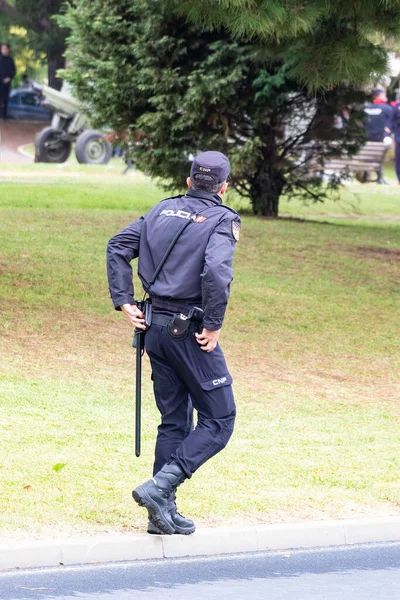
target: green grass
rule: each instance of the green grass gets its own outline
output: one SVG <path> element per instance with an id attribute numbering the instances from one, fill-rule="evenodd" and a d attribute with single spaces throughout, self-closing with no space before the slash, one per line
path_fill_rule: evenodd
<path id="1" fill-rule="evenodd" d="M 400 188 L 357 184 L 344 188 L 340 202 L 309 206 L 283 201 L 281 213 L 290 218 L 273 221 L 244 215 L 241 239 L 235 257 L 235 278 L 221 341 L 234 377 L 238 414 L 236 431 L 227 449 L 205 465 L 179 492 L 180 509 L 194 517 L 200 525 L 286 521 L 306 519 L 399 513 L 399 332 Z M 0 358 L 0 478 L 1 500 L 0 525 L 2 535 L 14 537 L 67 535 L 71 533 L 144 530 L 145 514 L 130 500 L 130 489 L 150 475 L 157 421 L 149 376 L 149 366 L 145 360 L 143 456 L 135 460 L 133 449 L 134 411 L 134 356 L 131 349 L 131 329 L 111 307 L 105 275 L 104 250 L 108 238 L 155 203 L 164 194 L 141 174 L 124 178 L 97 168 L 79 170 L 60 177 L 52 165 L 0 169 Z"/>

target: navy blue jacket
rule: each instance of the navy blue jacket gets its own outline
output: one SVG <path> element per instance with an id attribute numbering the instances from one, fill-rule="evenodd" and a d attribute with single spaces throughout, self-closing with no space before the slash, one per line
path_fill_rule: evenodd
<path id="1" fill-rule="evenodd" d="M 0 55 L 0 83 L 2 83 L 5 78 L 13 79 L 16 73 L 15 64 L 13 59 L 9 56 Z"/>
<path id="2" fill-rule="evenodd" d="M 397 101 L 394 105 L 392 109 L 393 110 L 392 119 L 392 123 L 391 128 L 394 135 L 394 138 L 396 142 L 400 142 L 400 102 Z"/>
<path id="3" fill-rule="evenodd" d="M 107 269 L 110 294 L 116 309 L 125 304 L 133 304 L 134 300 L 131 260 L 139 256 L 138 274 L 145 290 L 150 294 L 167 299 L 182 300 L 192 304 L 201 304 L 204 311 L 204 327 L 209 330 L 221 329 L 230 291 L 230 283 L 233 277 L 232 261 L 240 226 L 240 217 L 235 211 L 222 205 L 220 197 L 206 192 L 189 190 L 186 195 L 167 199 L 158 204 L 145 215 L 124 229 L 109 241 L 107 249 Z M 149 285 L 153 275 L 175 235 L 186 221 L 191 221 L 176 243 L 153 285 Z"/>
<path id="4" fill-rule="evenodd" d="M 392 107 L 385 103 L 376 103 L 372 102 L 365 105 L 364 110 L 367 114 L 369 118 L 364 122 L 368 141 L 382 142 L 385 137 L 390 135 L 392 124 L 393 111 Z"/>

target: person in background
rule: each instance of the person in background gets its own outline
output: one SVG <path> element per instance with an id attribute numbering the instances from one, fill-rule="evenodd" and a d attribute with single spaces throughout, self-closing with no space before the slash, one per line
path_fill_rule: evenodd
<path id="1" fill-rule="evenodd" d="M 14 61 L 10 55 L 10 48 L 9 44 L 2 43 L 0 47 L 0 109 L 2 109 L 2 116 L 5 121 L 7 117 L 8 104 L 12 80 L 15 76 L 16 70 Z"/>
<path id="2" fill-rule="evenodd" d="M 385 90 L 382 88 L 376 88 L 373 93 L 373 101 L 364 105 L 364 111 L 368 116 L 364 124 L 367 136 L 367 141 L 374 142 L 379 142 L 383 143 L 385 139 L 391 135 L 392 120 L 393 116 L 393 108 L 387 104 L 387 98 Z M 377 184 L 387 184 L 383 177 L 383 167 L 377 171 Z M 365 173 L 364 181 L 369 181 L 369 173 Z"/>
<path id="3" fill-rule="evenodd" d="M 25 89 L 32 89 L 32 83 L 27 74 L 25 72 L 22 76 L 21 87 Z"/>
<path id="4" fill-rule="evenodd" d="M 391 128 L 394 136 L 395 146 L 395 164 L 396 174 L 400 185 L 400 100 L 395 100 L 397 101 L 391 102 L 392 110 L 393 110 Z"/>

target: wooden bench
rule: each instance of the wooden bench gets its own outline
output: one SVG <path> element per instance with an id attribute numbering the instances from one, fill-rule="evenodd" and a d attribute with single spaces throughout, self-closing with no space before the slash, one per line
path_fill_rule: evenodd
<path id="1" fill-rule="evenodd" d="M 324 172 L 330 171 L 333 172 L 346 170 L 355 174 L 361 172 L 361 174 L 379 171 L 382 167 L 385 156 L 390 147 L 391 146 L 381 142 L 367 142 L 366 145 L 361 148 L 359 152 L 351 157 L 332 157 L 324 163 Z"/>

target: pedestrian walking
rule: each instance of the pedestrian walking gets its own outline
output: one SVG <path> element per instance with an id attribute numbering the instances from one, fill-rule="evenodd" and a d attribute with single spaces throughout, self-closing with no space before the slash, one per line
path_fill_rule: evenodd
<path id="1" fill-rule="evenodd" d="M 240 217 L 236 212 L 222 204 L 230 168 L 229 159 L 219 152 L 209 151 L 197 156 L 192 162 L 186 194 L 167 199 L 159 203 L 145 216 L 134 222 L 111 239 L 108 244 L 107 263 L 110 294 L 116 309 L 124 311 L 129 322 L 137 328 L 146 329 L 143 312 L 135 305 L 130 261 L 138 257 L 138 274 L 152 305 L 152 321 L 145 334 L 145 347 L 151 363 L 155 400 L 161 415 L 156 444 L 153 477 L 132 491 L 133 499 L 148 510 L 148 533 L 189 534 L 194 532 L 195 524 L 177 512 L 175 497 L 176 488 L 207 461 L 225 447 L 233 432 L 236 411 L 232 389 L 232 379 L 218 342 L 230 291 L 230 284 L 233 277 L 232 260 L 240 229 Z M 197 426 L 193 427 L 193 407 L 197 412 Z"/>
<path id="2" fill-rule="evenodd" d="M 9 44 L 2 43 L 0 47 L 0 109 L 4 120 L 7 120 L 7 114 L 9 98 L 12 81 L 15 76 L 16 72 L 15 64 L 13 59 L 10 55 L 10 48 Z"/>

